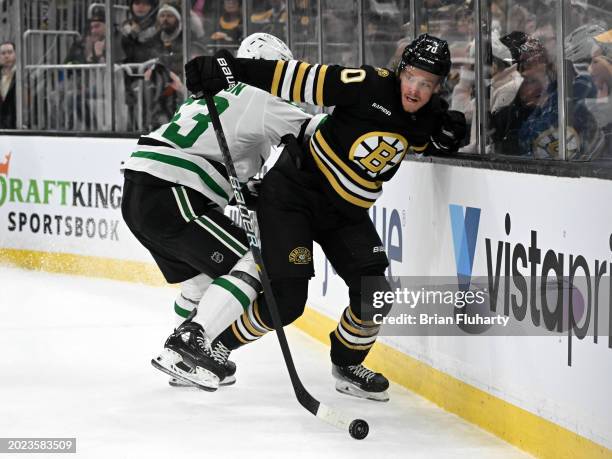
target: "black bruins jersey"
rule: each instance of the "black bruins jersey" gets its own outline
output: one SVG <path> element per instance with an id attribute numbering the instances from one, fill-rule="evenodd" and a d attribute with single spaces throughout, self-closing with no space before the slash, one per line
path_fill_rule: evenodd
<path id="1" fill-rule="evenodd" d="M 428 146 L 429 137 L 438 127 L 440 111 L 447 109 L 446 103 L 436 96 L 415 114 L 406 113 L 402 107 L 399 86 L 394 73 L 387 69 L 364 66 L 360 68 L 347 68 L 335 65 L 313 65 L 298 61 L 271 61 L 239 59 L 242 80 L 287 100 L 326 106 L 336 106 L 333 112 L 310 139 L 309 152 L 317 168 L 324 177 L 324 181 L 334 196 L 341 198 L 340 203 L 368 210 L 382 193 L 382 184 L 395 174 L 404 156 L 410 152 L 423 152 Z"/>

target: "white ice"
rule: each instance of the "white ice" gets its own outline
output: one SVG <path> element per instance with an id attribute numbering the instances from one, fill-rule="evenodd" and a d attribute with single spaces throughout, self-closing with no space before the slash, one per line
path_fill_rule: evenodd
<path id="1" fill-rule="evenodd" d="M 160 349 L 173 324 L 172 304 L 177 291 L 172 287 L 157 288 L 137 284 L 0 267 L 0 437 L 77 437 L 77 457 L 90 458 L 328 458 L 510 458 L 527 456 L 508 444 L 395 384 L 390 388 L 391 402 L 380 403 L 347 397 L 334 391 L 327 348 L 295 328 L 289 327 L 287 333 L 299 373 L 310 392 L 325 403 L 369 422 L 370 434 L 365 440 L 355 441 L 344 432 L 322 423 L 302 408 L 295 400 L 276 338 L 273 333 L 231 355 L 238 365 L 237 384 L 211 393 L 189 388 L 172 388 L 167 383 L 168 378 L 150 365 L 150 360 Z"/>

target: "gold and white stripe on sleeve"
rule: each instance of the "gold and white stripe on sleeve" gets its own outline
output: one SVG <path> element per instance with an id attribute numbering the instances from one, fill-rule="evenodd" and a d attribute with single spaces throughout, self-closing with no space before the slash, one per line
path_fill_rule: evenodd
<path id="1" fill-rule="evenodd" d="M 270 92 L 274 95 L 294 102 L 304 102 L 319 105 L 323 105 L 324 93 L 324 81 L 328 66 L 326 65 L 312 65 L 305 62 L 291 60 L 289 61 L 277 61 L 274 73 Z"/>

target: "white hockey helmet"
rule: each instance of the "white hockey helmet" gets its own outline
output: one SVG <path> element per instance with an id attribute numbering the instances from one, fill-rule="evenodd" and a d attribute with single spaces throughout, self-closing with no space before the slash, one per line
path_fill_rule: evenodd
<path id="1" fill-rule="evenodd" d="M 265 33 L 254 33 L 245 38 L 241 43 L 237 53 L 238 58 L 277 60 L 292 60 L 293 56 L 291 51 L 283 41 L 272 35 Z"/>

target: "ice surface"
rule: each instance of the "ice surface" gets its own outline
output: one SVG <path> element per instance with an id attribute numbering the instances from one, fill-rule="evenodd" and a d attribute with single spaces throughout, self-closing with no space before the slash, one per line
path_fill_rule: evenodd
<path id="1" fill-rule="evenodd" d="M 288 328 L 288 337 L 300 375 L 310 392 L 324 403 L 369 421 L 371 434 L 363 441 L 352 440 L 348 434 L 326 425 L 304 410 L 295 400 L 277 341 L 273 333 L 231 355 L 238 365 L 237 384 L 209 393 L 189 388 L 172 388 L 167 383 L 168 378 L 150 365 L 150 360 L 161 348 L 174 323 L 172 307 L 177 290 L 106 280 L 29 271 L 0 266 L 0 437 L 77 437 L 77 457 L 90 458 L 338 458 L 501 458 L 526 457 L 522 452 L 397 385 L 392 384 L 390 403 L 379 403 L 346 397 L 335 391 L 326 347 L 296 329 Z M 66 459 L 75 455 L 57 455 Z"/>

